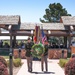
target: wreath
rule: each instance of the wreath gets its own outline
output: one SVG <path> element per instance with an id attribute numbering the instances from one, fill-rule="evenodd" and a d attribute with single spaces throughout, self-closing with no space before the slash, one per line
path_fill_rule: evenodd
<path id="1" fill-rule="evenodd" d="M 41 58 L 42 53 L 46 52 L 45 51 L 45 49 L 43 45 L 41 44 L 34 44 L 32 47 L 33 50 L 32 55 L 34 57 Z"/>

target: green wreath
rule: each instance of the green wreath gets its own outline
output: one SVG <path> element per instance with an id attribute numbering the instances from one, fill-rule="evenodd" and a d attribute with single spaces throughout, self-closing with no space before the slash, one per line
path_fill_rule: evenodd
<path id="1" fill-rule="evenodd" d="M 42 53 L 46 52 L 45 51 L 45 49 L 42 44 L 34 44 L 32 47 L 32 48 L 34 51 L 32 53 L 33 58 L 34 57 L 41 58 Z"/>

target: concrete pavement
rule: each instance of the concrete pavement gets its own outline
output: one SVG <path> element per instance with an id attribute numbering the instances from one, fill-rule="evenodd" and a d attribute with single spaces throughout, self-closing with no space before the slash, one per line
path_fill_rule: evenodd
<path id="1" fill-rule="evenodd" d="M 36 75 L 34 74 L 42 75 L 40 74 L 45 75 L 49 74 L 52 75 L 65 75 L 63 70 L 58 64 L 59 60 L 53 59 L 48 59 L 48 72 L 45 72 L 45 73 L 41 71 L 41 62 L 39 61 L 33 61 L 33 72 L 31 73 L 30 74 L 27 70 L 27 63 L 25 58 L 24 60 L 21 61 L 24 62 L 24 63 L 21 68 L 17 74 L 18 75 Z"/>

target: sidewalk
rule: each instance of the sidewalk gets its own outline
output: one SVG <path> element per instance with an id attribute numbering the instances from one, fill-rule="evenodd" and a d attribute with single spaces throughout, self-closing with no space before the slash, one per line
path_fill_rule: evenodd
<path id="1" fill-rule="evenodd" d="M 65 75 L 63 70 L 62 69 L 58 64 L 59 60 L 54 59 L 56 60 L 52 59 L 49 60 L 48 58 L 48 72 L 45 73 L 41 71 L 41 62 L 39 61 L 33 61 L 33 73 L 29 73 L 27 70 L 27 63 L 25 58 L 24 60 L 21 61 L 24 62 L 24 63 L 21 68 L 17 74 L 18 75 L 35 75 L 36 74 L 41 75 L 39 74 L 46 75 L 48 74 L 53 75 Z"/>

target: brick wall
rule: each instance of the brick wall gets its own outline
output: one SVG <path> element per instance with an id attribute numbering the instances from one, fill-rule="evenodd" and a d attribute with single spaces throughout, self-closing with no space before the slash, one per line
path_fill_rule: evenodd
<path id="1" fill-rule="evenodd" d="M 62 50 L 60 49 L 50 49 L 48 52 L 48 58 L 51 59 L 57 59 L 62 58 Z M 65 48 L 63 58 L 67 58 L 67 50 Z"/>
<path id="2" fill-rule="evenodd" d="M 49 49 L 48 52 L 48 58 L 51 59 L 58 59 L 62 57 L 62 50 L 60 49 Z M 14 58 L 18 58 L 19 56 L 19 50 L 18 49 L 14 49 Z M 24 59 L 25 59 L 25 50 L 23 50 L 25 49 L 21 50 L 21 58 Z M 65 48 L 64 53 L 64 58 L 67 58 L 67 50 Z"/>
<path id="3" fill-rule="evenodd" d="M 19 50 L 18 49 L 14 49 L 14 58 L 18 58 L 19 56 Z M 25 50 L 23 50 L 25 49 L 21 50 L 21 58 L 24 59 L 25 59 Z"/>

